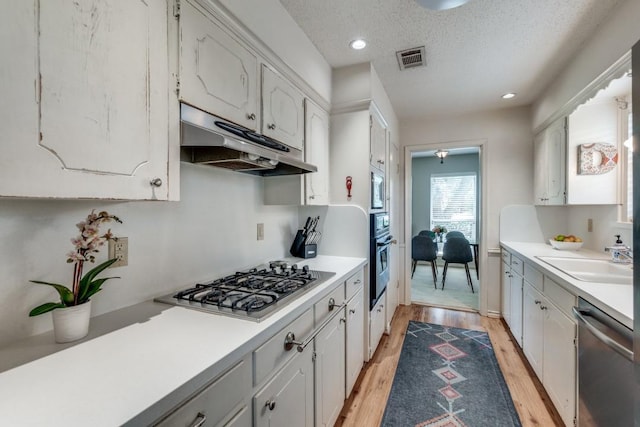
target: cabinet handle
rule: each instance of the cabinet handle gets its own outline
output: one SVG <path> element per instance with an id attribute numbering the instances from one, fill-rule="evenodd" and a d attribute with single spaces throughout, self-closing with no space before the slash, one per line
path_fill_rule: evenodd
<path id="1" fill-rule="evenodd" d="M 155 178 L 151 180 L 150 183 L 151 186 L 158 187 L 162 186 L 162 179 L 158 178 Z"/>
<path id="2" fill-rule="evenodd" d="M 274 130 L 276 126 L 274 125 L 276 124 L 268 124 L 267 127 L 268 129 L 273 130 Z"/>
<path id="3" fill-rule="evenodd" d="M 340 318 L 340 323 L 346 323 L 346 319 L 344 318 Z"/>
<path id="4" fill-rule="evenodd" d="M 293 332 L 289 332 L 286 336 L 285 338 L 285 342 L 284 346 L 286 351 L 290 351 L 293 347 L 294 346 L 299 346 L 299 347 L 303 345 L 303 342 L 297 341 L 296 340 L 295 334 Z"/>
<path id="5" fill-rule="evenodd" d="M 189 427 L 201 427 L 206 421 L 206 415 L 200 412 L 199 411 L 194 421 L 193 422 Z"/>
<path id="6" fill-rule="evenodd" d="M 540 300 L 536 300 L 534 301 L 536 305 L 541 304 L 541 301 Z"/>
<path id="7" fill-rule="evenodd" d="M 384 160 L 378 160 L 376 161 L 380 164 L 384 164 L 385 163 Z"/>
<path id="8" fill-rule="evenodd" d="M 308 198 L 311 200 L 315 199 L 315 196 L 314 195 L 310 195 Z"/>
<path id="9" fill-rule="evenodd" d="M 330 298 L 328 303 L 328 307 L 329 311 L 333 311 L 333 309 L 337 307 L 338 308 L 340 309 L 345 307 L 347 305 L 343 303 L 344 304 L 337 305 L 334 298 Z"/>
<path id="10" fill-rule="evenodd" d="M 248 117 L 246 118 L 250 120 L 254 120 L 256 119 L 256 115 L 253 113 L 248 114 L 250 113 L 248 113 L 246 117 Z"/>
<path id="11" fill-rule="evenodd" d="M 356 312 L 356 310 L 354 309 L 350 309 L 349 312 L 351 314 L 355 314 Z"/>
<path id="12" fill-rule="evenodd" d="M 541 305 L 540 308 L 542 310 L 546 310 L 549 308 L 546 306 Z"/>
<path id="13" fill-rule="evenodd" d="M 266 401 L 264 406 L 270 410 L 273 411 L 275 408 L 276 404 L 275 400 L 274 400 L 271 399 Z"/>
<path id="14" fill-rule="evenodd" d="M 380 312 L 381 312 L 384 307 L 385 306 L 381 304 L 377 311 Z"/>
<path id="15" fill-rule="evenodd" d="M 355 285 L 357 285 L 361 283 L 361 280 L 359 279 L 355 281 L 354 284 Z"/>
<path id="16" fill-rule="evenodd" d="M 285 350 L 288 351 L 292 349 L 294 345 L 297 346 L 297 352 L 303 352 L 304 350 L 325 327 L 331 322 L 339 315 L 341 311 L 337 311 L 329 316 L 323 321 L 323 323 L 316 327 L 311 334 L 302 341 L 296 341 L 295 335 L 292 331 L 288 333 L 285 338 Z M 341 304 L 339 308 L 344 308 L 347 304 Z"/>

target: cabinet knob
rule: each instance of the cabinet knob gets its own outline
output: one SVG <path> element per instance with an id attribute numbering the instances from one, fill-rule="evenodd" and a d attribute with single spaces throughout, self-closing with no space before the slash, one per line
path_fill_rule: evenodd
<path id="1" fill-rule="evenodd" d="M 346 319 L 344 318 L 340 318 L 340 323 L 346 323 Z"/>
<path id="2" fill-rule="evenodd" d="M 541 305 L 540 308 L 542 310 L 546 310 L 549 308 L 546 306 Z"/>
<path id="3" fill-rule="evenodd" d="M 256 119 L 256 115 L 253 113 L 251 113 L 246 115 L 247 119 L 251 120 L 255 120 Z"/>
<path id="4" fill-rule="evenodd" d="M 294 333 L 293 332 L 289 332 L 286 336 L 285 338 L 285 342 L 284 347 L 286 351 L 290 351 L 294 346 L 299 346 L 303 345 L 303 342 L 296 341 L 296 338 Z"/>
<path id="5" fill-rule="evenodd" d="M 357 285 L 361 283 L 361 280 L 359 279 L 355 281 L 354 284 L 355 285 Z"/>
<path id="6" fill-rule="evenodd" d="M 355 314 L 356 312 L 356 310 L 354 309 L 350 309 L 349 312 L 351 314 Z"/>
<path id="7" fill-rule="evenodd" d="M 155 178 L 151 180 L 150 183 L 151 186 L 158 187 L 162 186 L 162 179 L 158 178 Z"/>
<path id="8" fill-rule="evenodd" d="M 270 400 L 272 399 L 265 401 L 265 407 L 272 411 L 275 409 L 276 404 L 275 400 Z"/>
<path id="9" fill-rule="evenodd" d="M 273 130 L 274 130 L 276 126 L 274 125 L 276 124 L 268 124 L 267 127 L 268 129 Z"/>
<path id="10" fill-rule="evenodd" d="M 315 196 L 314 195 L 310 195 L 308 198 L 311 200 L 315 199 Z"/>
<path id="11" fill-rule="evenodd" d="M 384 164 L 385 163 L 384 160 L 378 160 L 376 161 L 380 164 Z"/>
<path id="12" fill-rule="evenodd" d="M 536 300 L 534 301 L 536 305 L 541 304 L 541 301 L 540 300 Z"/>

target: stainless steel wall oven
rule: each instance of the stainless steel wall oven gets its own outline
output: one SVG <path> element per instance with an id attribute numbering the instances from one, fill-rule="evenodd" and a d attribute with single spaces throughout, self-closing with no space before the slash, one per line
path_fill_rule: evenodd
<path id="1" fill-rule="evenodd" d="M 370 214 L 370 309 L 373 308 L 386 289 L 389 279 L 390 247 L 392 240 L 390 233 L 389 213 L 385 212 Z"/>

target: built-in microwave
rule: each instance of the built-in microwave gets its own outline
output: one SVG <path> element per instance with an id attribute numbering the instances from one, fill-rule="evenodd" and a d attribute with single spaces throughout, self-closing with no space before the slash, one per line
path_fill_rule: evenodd
<path id="1" fill-rule="evenodd" d="M 385 205 L 385 178 L 383 172 L 379 172 L 371 171 L 371 202 L 370 209 L 375 210 L 380 209 L 384 209 Z"/>

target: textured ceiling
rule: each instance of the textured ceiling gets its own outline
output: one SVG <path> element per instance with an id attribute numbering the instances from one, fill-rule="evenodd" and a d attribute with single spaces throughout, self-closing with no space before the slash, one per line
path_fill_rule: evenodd
<path id="1" fill-rule="evenodd" d="M 531 104 L 620 0 L 472 0 L 464 6 L 445 11 L 433 11 L 422 8 L 413 0 L 279 0 L 332 66 L 336 67 L 370 61 L 378 73 L 399 118 L 432 117 Z M 395 51 L 425 45 L 427 66 L 399 71 Z M 366 39 L 369 45 L 362 51 L 353 51 L 348 47 L 349 41 L 359 37 Z M 501 94 L 514 91 L 519 95 L 513 100 L 501 100 Z"/>

